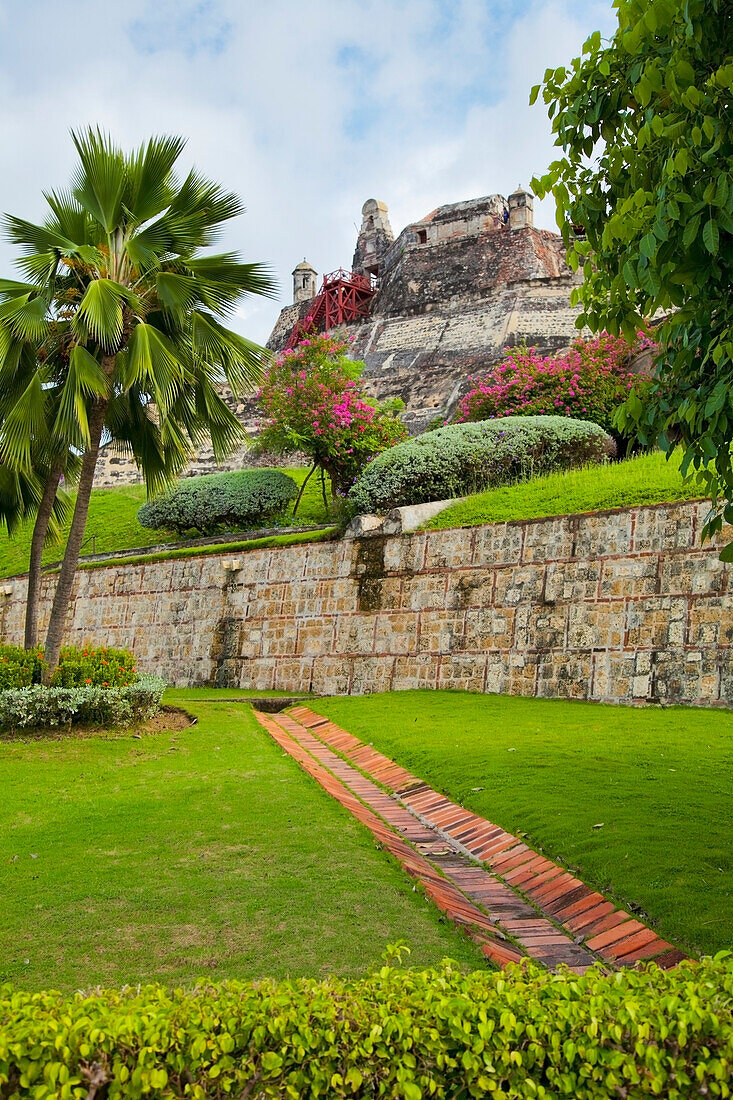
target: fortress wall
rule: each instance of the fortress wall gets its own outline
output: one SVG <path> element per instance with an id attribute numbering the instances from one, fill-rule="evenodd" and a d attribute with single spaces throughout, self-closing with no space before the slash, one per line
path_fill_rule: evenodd
<path id="1" fill-rule="evenodd" d="M 733 582 L 715 547 L 698 545 L 707 504 L 690 502 L 602 513 L 256 551 L 82 571 L 78 577 L 69 639 L 133 647 L 142 669 L 158 672 L 175 685 L 205 684 L 337 694 L 413 688 L 446 688 L 628 703 L 686 703 L 713 707 L 733 704 Z M 25 579 L 17 578 L 0 601 L 0 629 L 5 642 L 21 641 Z M 55 580 L 45 578 L 43 617 L 47 616 Z"/>

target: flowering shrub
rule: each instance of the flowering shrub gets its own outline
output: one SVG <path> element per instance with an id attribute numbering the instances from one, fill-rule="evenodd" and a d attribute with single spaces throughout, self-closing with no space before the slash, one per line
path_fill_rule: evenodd
<path id="1" fill-rule="evenodd" d="M 320 468 L 329 475 L 335 492 L 346 493 L 361 470 L 372 457 L 406 437 L 408 433 L 397 416 L 401 403 L 383 407 L 366 400 L 358 385 L 365 365 L 349 359 L 346 354 L 347 342 L 329 333 L 312 335 L 280 355 L 266 372 L 259 397 L 262 412 L 260 448 L 278 453 L 304 452 L 310 456 L 314 469 Z"/>
<path id="2" fill-rule="evenodd" d="M 95 647 L 87 645 L 79 648 L 69 646 L 61 649 L 58 667 L 55 671 L 50 684 L 55 687 L 69 687 L 91 685 L 107 687 L 118 687 L 127 686 L 139 680 L 134 655 L 129 650 L 104 647 Z"/>
<path id="3" fill-rule="evenodd" d="M 52 686 L 67 687 L 90 685 L 117 687 L 134 683 L 138 678 L 135 668 L 135 660 L 131 651 L 86 645 L 80 648 L 69 646 L 61 648 L 59 664 L 51 680 Z M 30 686 L 41 682 L 44 666 L 44 655 L 42 646 L 28 651 L 18 646 L 1 646 L 0 651 L 0 691 Z"/>
<path id="4" fill-rule="evenodd" d="M 149 719 L 158 711 L 166 684 L 157 676 L 141 676 L 131 683 L 116 687 L 87 683 L 81 686 L 67 687 L 46 686 L 38 684 L 0 692 L 0 729 L 50 728 L 77 725 L 126 726 Z"/>
<path id="5" fill-rule="evenodd" d="M 26 651 L 22 647 L 6 645 L 0 647 L 0 691 L 29 686 L 34 683 L 39 683 L 41 679 L 43 670 L 43 650 L 35 649 Z"/>
<path id="6" fill-rule="evenodd" d="M 392 508 L 460 496 L 535 475 L 600 461 L 615 454 L 615 442 L 596 424 L 554 416 L 529 416 L 505 418 L 473 424 L 454 424 L 410 439 L 379 455 L 366 468 L 349 495 L 357 511 L 382 513 Z"/>
<path id="7" fill-rule="evenodd" d="M 605 333 L 591 340 L 576 339 L 570 350 L 560 355 L 544 357 L 523 346 L 507 349 L 504 360 L 481 379 L 471 379 L 474 387 L 460 400 L 454 420 L 458 422 L 479 421 L 518 415 L 557 415 L 592 421 L 608 431 L 612 430 L 615 412 L 627 398 L 638 377 L 628 369 L 630 354 L 659 346 L 646 334 L 640 331 L 638 343 L 632 346 L 622 337 L 615 337 Z"/>
<path id="8" fill-rule="evenodd" d="M 222 530 L 241 528 L 274 516 L 297 496 L 298 489 L 294 480 L 279 470 L 259 469 L 201 476 L 182 480 L 173 491 L 163 496 L 146 502 L 138 511 L 138 519 L 142 526 L 154 529 L 167 528 L 182 534 L 194 529 L 205 535 L 212 535 Z"/>

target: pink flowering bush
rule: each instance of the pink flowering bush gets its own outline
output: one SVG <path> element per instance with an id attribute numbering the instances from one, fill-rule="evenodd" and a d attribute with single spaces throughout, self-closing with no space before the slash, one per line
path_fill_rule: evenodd
<path id="1" fill-rule="evenodd" d="M 640 380 L 629 369 L 630 357 L 639 351 L 658 347 L 647 333 L 639 332 L 639 342 L 631 346 L 625 338 L 604 333 L 591 340 L 577 339 L 568 352 L 553 356 L 541 356 L 535 350 L 520 346 L 506 350 L 504 360 L 483 377 L 470 380 L 474 386 L 460 401 L 454 418 L 457 422 L 478 421 L 517 415 L 559 415 L 595 422 L 607 431 L 612 430 L 615 412 Z"/>
<path id="2" fill-rule="evenodd" d="M 329 475 L 334 493 L 346 494 L 361 470 L 375 455 L 407 437 L 407 432 L 398 416 L 401 402 L 381 406 L 365 397 L 358 383 L 365 365 L 346 356 L 347 342 L 332 334 L 313 334 L 277 357 L 265 374 L 259 397 L 263 419 L 260 423 L 259 445 L 262 449 L 281 453 L 304 452 L 310 456 L 314 469 L 320 468 Z"/>

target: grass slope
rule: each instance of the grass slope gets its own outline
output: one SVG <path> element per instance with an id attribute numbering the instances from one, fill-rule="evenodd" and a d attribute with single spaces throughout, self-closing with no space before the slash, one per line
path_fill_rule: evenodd
<path id="1" fill-rule="evenodd" d="M 171 986 L 204 978 L 357 974 L 378 966 L 387 942 L 409 940 L 414 964 L 432 965 L 448 955 L 473 968 L 482 966 L 482 955 L 452 925 L 441 923 L 437 911 L 355 820 L 296 766 L 257 725 L 248 706 L 210 703 L 200 709 L 200 724 L 182 732 L 147 735 L 140 741 L 128 735 L 0 744 L 0 834 L 3 838 L 0 865 L 0 978 L 28 987 L 72 989 L 158 980 Z M 197 712 L 195 691 L 174 693 L 183 706 Z"/>
<path id="2" fill-rule="evenodd" d="M 132 548 L 143 548 L 161 544 L 182 545 L 178 535 L 144 528 L 137 522 L 137 511 L 146 498 L 145 487 L 140 485 L 95 490 L 92 495 L 86 531 L 84 554 L 112 552 Z M 14 536 L 0 535 L 0 577 L 12 576 L 27 571 L 32 529 L 30 523 Z M 315 474 L 307 485 L 295 520 L 284 514 L 279 521 L 282 526 L 289 522 L 299 525 L 320 524 L 328 521 L 323 502 L 320 482 Z M 43 561 L 47 565 L 59 560 L 63 554 L 64 541 L 48 546 L 45 551 Z M 308 471 L 302 468 L 284 470 L 300 485 Z"/>
<path id="3" fill-rule="evenodd" d="M 579 871 L 586 882 L 645 912 L 669 940 L 706 953 L 733 946 L 733 716 L 733 711 L 712 712 L 689 708 L 645 709 L 511 697 L 421 691 L 314 701 L 313 707 L 469 808 L 513 832 L 528 835 L 531 844 Z"/>
<path id="4" fill-rule="evenodd" d="M 475 494 L 447 509 L 425 525 L 425 529 L 438 529 L 520 519 L 569 514 L 695 498 L 705 495 L 703 489 L 693 481 L 683 479 L 679 469 L 680 459 L 675 455 L 669 462 L 662 453 L 652 453 L 613 464 L 599 465 L 553 474 Z"/>

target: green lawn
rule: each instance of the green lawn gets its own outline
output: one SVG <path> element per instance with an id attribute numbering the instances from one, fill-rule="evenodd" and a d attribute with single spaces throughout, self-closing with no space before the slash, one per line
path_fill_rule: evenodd
<path id="1" fill-rule="evenodd" d="M 174 547 L 182 542 L 177 534 L 145 529 L 137 522 L 137 511 L 146 498 L 145 488 L 141 485 L 95 490 L 92 495 L 86 531 L 86 540 L 83 554 L 100 553 L 165 544 Z M 0 577 L 12 576 L 27 571 L 32 525 L 26 525 L 23 530 L 11 538 L 0 534 Z M 277 523 L 282 526 L 289 522 L 298 525 L 323 524 L 328 521 L 322 498 L 320 482 L 315 474 L 307 484 L 295 521 L 288 513 L 278 518 Z M 46 566 L 62 558 L 64 541 L 47 547 L 43 559 Z M 304 468 L 284 470 L 300 485 L 307 472 Z"/>
<path id="2" fill-rule="evenodd" d="M 444 692 L 420 691 L 314 701 L 318 710 L 472 810 L 511 831 L 528 835 L 530 844 L 579 871 L 585 882 L 646 913 L 669 940 L 709 954 L 733 944 L 733 711 L 613 707 L 597 704 Z"/>
<path id="3" fill-rule="evenodd" d="M 248 706 L 208 702 L 198 708 L 196 691 L 170 693 L 172 698 L 201 717 L 198 725 L 177 733 L 19 742 L 0 742 L 0 978 L 30 988 L 84 988 L 159 980 L 165 984 L 192 983 L 198 978 L 357 975 L 377 966 L 388 942 L 406 939 L 413 948 L 411 963 L 430 966 L 448 955 L 473 968 L 482 965 L 482 955 L 417 891 L 390 856 L 377 848 L 370 834 L 314 782 L 258 727 Z"/>
<path id="4" fill-rule="evenodd" d="M 629 506 L 688 499 L 704 496 L 704 490 L 693 481 L 683 479 L 679 471 L 680 459 L 676 454 L 670 461 L 660 452 L 640 456 L 618 463 L 594 466 L 545 476 L 475 494 L 453 505 L 425 524 L 425 529 L 437 529 L 519 519 L 570 514 Z"/>

